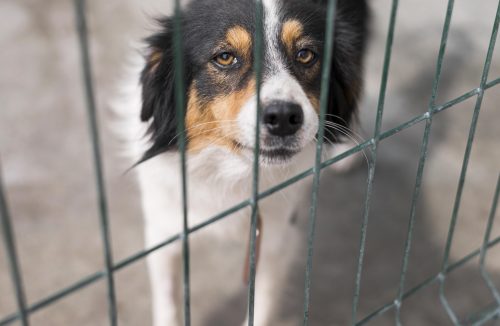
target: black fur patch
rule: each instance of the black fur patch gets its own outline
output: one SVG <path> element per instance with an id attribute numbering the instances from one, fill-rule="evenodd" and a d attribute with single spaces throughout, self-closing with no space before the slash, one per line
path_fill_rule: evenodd
<path id="1" fill-rule="evenodd" d="M 355 115 L 362 85 L 362 63 L 367 35 L 368 15 L 368 7 L 365 0 L 337 0 L 333 62 L 330 77 L 330 88 L 326 120 L 347 127 Z M 327 0 L 315 1 L 313 6 L 310 1 L 287 0 L 284 7 L 286 19 L 297 19 L 304 25 L 304 34 L 311 35 L 316 39 L 321 40 L 319 52 L 323 52 L 323 41 L 325 37 L 326 19 L 326 8 Z M 302 83 L 302 87 L 307 91 L 319 95 L 321 84 L 321 72 L 314 81 L 307 83 Z M 329 126 L 325 126 L 325 138 L 333 142 L 337 142 L 339 132 Z M 303 73 L 299 70 L 292 71 L 300 82 Z"/>

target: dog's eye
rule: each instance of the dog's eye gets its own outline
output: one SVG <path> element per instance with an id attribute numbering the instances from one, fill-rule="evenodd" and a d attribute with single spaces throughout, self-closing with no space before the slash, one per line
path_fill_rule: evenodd
<path id="1" fill-rule="evenodd" d="M 223 67 L 227 67 L 232 66 L 238 63 L 238 61 L 237 57 L 233 54 L 229 52 L 225 52 L 218 54 L 214 59 L 215 63 L 220 66 Z"/>
<path id="2" fill-rule="evenodd" d="M 313 63 L 314 62 L 315 62 L 317 56 L 316 55 L 312 50 L 306 49 L 301 49 L 301 50 L 297 52 L 295 59 L 298 62 L 304 65 L 308 65 Z"/>

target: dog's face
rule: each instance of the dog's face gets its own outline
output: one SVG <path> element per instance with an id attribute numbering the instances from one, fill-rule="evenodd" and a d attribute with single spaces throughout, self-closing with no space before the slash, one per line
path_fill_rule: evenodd
<path id="1" fill-rule="evenodd" d="M 254 64 L 256 17 L 254 1 L 238 0 L 198 0 L 191 3 L 182 13 L 182 36 L 187 108 L 185 118 L 188 141 L 188 152 L 195 153 L 214 146 L 236 155 L 252 157 L 255 136 L 256 116 L 256 88 Z M 305 147 L 314 141 L 318 128 L 319 101 L 322 69 L 326 19 L 325 1 L 273 0 L 264 0 L 264 28 L 261 95 L 261 158 L 264 163 L 275 164 L 288 162 Z M 363 0 L 339 0 L 335 30 L 334 60 L 332 65 L 327 117 L 326 138 L 330 141 L 336 141 L 337 130 L 347 126 L 355 109 L 360 90 L 361 61 L 364 44 L 366 6 Z M 174 91 L 173 24 L 171 17 L 161 20 L 162 31 L 148 38 L 149 51 L 146 65 L 141 76 L 143 91 L 142 120 L 150 123 L 153 144 L 143 157 L 146 159 L 175 147 L 177 139 Z"/>

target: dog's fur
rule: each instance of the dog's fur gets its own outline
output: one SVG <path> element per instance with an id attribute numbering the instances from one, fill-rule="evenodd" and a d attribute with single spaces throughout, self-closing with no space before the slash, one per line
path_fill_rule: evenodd
<path id="1" fill-rule="evenodd" d="M 243 0 L 196 0 L 183 9 L 181 19 L 185 84 L 187 145 L 188 197 L 189 225 L 193 226 L 248 198 L 251 194 L 252 162 L 256 120 L 255 75 L 253 69 L 255 22 L 255 2 Z M 322 58 L 326 23 L 326 1 L 264 0 L 264 46 L 261 100 L 263 119 L 260 132 L 260 190 L 264 190 L 308 168 L 313 165 L 318 121 Z M 159 20 L 161 30 L 146 39 L 147 51 L 141 63 L 140 84 L 129 90 L 129 95 L 118 109 L 127 115 L 128 133 L 141 139 L 129 145 L 138 164 L 136 168 L 140 184 L 145 222 L 146 246 L 151 247 L 181 231 L 182 219 L 180 162 L 175 104 L 173 41 L 173 18 L 167 17 Z M 361 67 L 366 33 L 367 7 L 364 0 L 339 0 L 336 15 L 334 57 L 332 64 L 324 154 L 329 157 L 344 150 L 346 145 L 337 143 L 340 136 L 345 133 L 355 113 L 361 89 Z M 293 252 L 282 249 L 283 233 L 295 208 L 291 203 L 300 203 L 304 181 L 282 190 L 283 196 L 274 195 L 258 203 L 265 229 L 256 283 L 256 326 L 269 325 L 269 318 L 280 281 L 272 276 L 284 274 Z M 179 242 L 149 256 L 148 261 L 153 298 L 154 326 L 174 326 L 179 324 L 179 314 L 173 298 L 173 278 L 174 260 L 181 248 Z M 233 214 L 232 223 L 208 228 L 200 233 L 223 240 L 227 233 L 236 234 L 239 241 L 248 241 L 249 208 Z M 301 112 L 285 117 L 292 122 L 278 122 L 278 126 L 287 125 L 278 132 L 272 131 L 277 122 L 270 110 L 289 110 L 292 105 Z"/>

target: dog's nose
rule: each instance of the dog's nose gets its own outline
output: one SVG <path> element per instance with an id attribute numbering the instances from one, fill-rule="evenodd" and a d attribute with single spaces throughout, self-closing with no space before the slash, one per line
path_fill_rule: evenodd
<path id="1" fill-rule="evenodd" d="M 280 101 L 278 102 L 273 102 L 264 108 L 263 117 L 263 122 L 270 134 L 277 136 L 286 136 L 291 135 L 297 132 L 303 124 L 304 116 L 301 106 L 295 103 Z"/>

